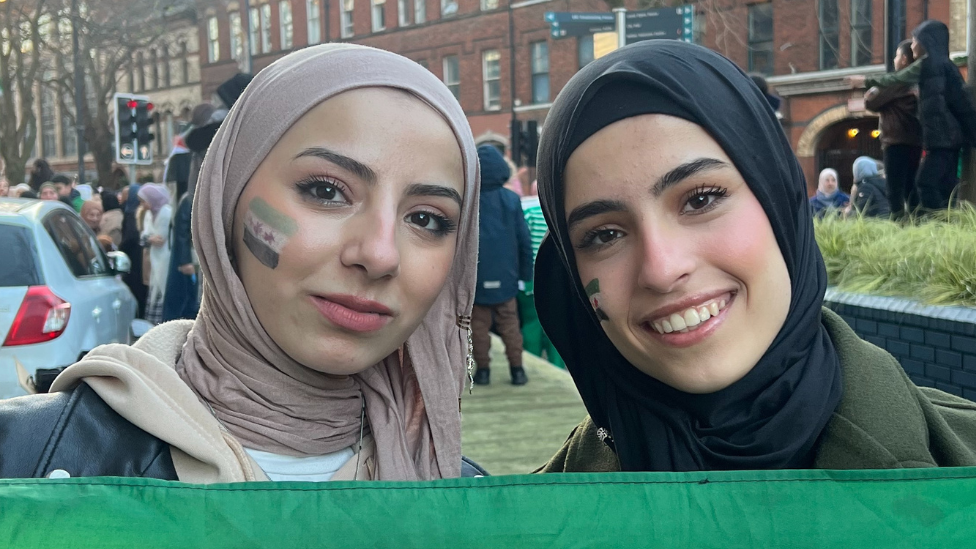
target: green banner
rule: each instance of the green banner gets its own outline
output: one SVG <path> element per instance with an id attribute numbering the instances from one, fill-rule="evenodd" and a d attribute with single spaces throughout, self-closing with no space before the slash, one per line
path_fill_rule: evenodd
<path id="1" fill-rule="evenodd" d="M 976 543 L 976 468 L 875 471 L 801 471 L 514 476 L 448 480 L 422 483 L 263 483 L 205 486 L 141 479 L 0 480 L 0 547 L 98 548 L 393 547 L 451 548 L 466 547 L 533 548 L 537 547 L 834 548 L 973 547 Z"/>

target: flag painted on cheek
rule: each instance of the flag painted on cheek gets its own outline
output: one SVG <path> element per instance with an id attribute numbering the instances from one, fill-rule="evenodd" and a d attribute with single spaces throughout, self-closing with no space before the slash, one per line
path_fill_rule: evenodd
<path id="1" fill-rule="evenodd" d="M 599 320 L 604 321 L 609 320 L 609 318 L 603 310 L 601 309 L 600 304 L 601 299 L 599 281 L 598 279 L 593 279 L 585 286 L 585 292 L 589 300 L 591 305 Z"/>
<path id="2" fill-rule="evenodd" d="M 290 237 L 297 232 L 297 224 L 294 220 L 278 211 L 261 198 L 256 197 L 252 199 L 245 214 L 244 223 L 244 243 L 254 256 L 263 264 L 272 269 L 277 267 L 280 253 Z"/>

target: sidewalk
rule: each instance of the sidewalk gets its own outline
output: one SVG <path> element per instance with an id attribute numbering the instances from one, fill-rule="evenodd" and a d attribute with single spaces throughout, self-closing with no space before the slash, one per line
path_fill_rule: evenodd
<path id="1" fill-rule="evenodd" d="M 559 448 L 573 429 L 587 414 L 571 378 L 568 373 L 531 354 L 523 353 L 523 363 L 530 382 L 522 387 L 512 386 L 501 340 L 492 334 L 491 363 L 492 367 L 491 384 L 487 386 L 475 386 L 471 396 L 466 388 L 462 397 L 462 447 L 464 455 L 476 461 L 492 475 L 529 473 L 544 464 Z"/>

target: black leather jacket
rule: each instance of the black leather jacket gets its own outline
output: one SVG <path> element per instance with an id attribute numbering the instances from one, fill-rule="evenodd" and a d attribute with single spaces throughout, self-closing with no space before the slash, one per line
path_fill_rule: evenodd
<path id="1" fill-rule="evenodd" d="M 168 444 L 130 423 L 113 410 L 86 383 L 79 383 L 74 389 L 57 393 L 32 395 L 0 401 L 0 478 L 85 477 L 99 476 L 144 477 L 178 481 Z M 480 466 L 462 456 L 462 477 L 488 476 Z"/>

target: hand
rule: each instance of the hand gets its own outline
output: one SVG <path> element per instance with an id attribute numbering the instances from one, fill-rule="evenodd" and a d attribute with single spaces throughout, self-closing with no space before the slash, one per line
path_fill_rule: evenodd
<path id="1" fill-rule="evenodd" d="M 162 245 L 165 241 L 163 237 L 159 235 L 154 235 L 147 238 L 147 243 L 153 246 L 157 247 Z"/>
<path id="2" fill-rule="evenodd" d="M 192 275 L 196 272 L 193 264 L 185 264 L 178 266 L 178 270 L 181 274 L 188 275 Z"/>
<path id="3" fill-rule="evenodd" d="M 853 89 L 865 87 L 866 77 L 863 75 L 852 75 L 844 78 L 844 82 Z"/>

